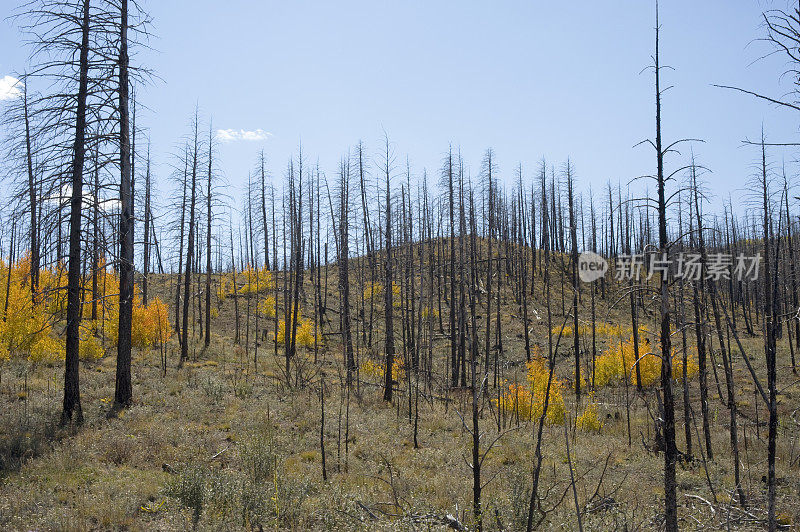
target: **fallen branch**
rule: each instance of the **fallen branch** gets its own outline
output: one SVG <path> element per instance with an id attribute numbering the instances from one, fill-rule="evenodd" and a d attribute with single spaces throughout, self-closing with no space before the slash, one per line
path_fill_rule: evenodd
<path id="1" fill-rule="evenodd" d="M 222 450 L 215 454 L 209 459 L 212 460 L 213 460 L 217 458 L 227 451 L 230 447 L 230 446 L 223 448 Z"/>
<path id="2" fill-rule="evenodd" d="M 374 520 L 378 520 L 379 518 L 366 506 L 361 502 L 356 500 L 356 504 L 363 510 L 367 513 L 370 518 Z"/>
<path id="3" fill-rule="evenodd" d="M 712 516 L 716 516 L 716 510 L 711 502 L 706 499 L 702 497 L 697 495 L 683 493 L 684 497 L 698 500 L 706 504 L 710 508 L 712 512 Z"/>

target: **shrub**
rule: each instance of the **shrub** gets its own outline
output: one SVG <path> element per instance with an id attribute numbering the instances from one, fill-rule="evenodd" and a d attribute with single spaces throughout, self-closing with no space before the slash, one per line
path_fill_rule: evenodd
<path id="1" fill-rule="evenodd" d="M 430 318 L 437 319 L 439 316 L 439 311 L 435 308 L 430 308 L 426 306 L 422 309 L 421 313 L 422 315 L 422 319 L 426 320 Z"/>
<path id="2" fill-rule="evenodd" d="M 218 285 L 216 291 L 217 298 L 219 302 L 224 302 L 228 295 L 233 294 L 233 284 L 232 280 L 225 275 L 220 277 Z"/>
<path id="3" fill-rule="evenodd" d="M 273 277 L 271 271 L 268 270 L 266 266 L 259 269 L 249 265 L 242 273 L 245 279 L 245 285 L 238 290 L 240 294 L 247 295 L 256 293 L 258 291 L 273 289 L 275 286 Z"/>
<path id="4" fill-rule="evenodd" d="M 242 512 L 242 521 L 244 526 L 249 530 L 263 529 L 263 522 L 271 515 L 270 508 L 270 502 L 275 498 L 265 491 L 264 486 L 247 481 L 244 481 L 242 488 L 241 498 Z"/>
<path id="5" fill-rule="evenodd" d="M 0 324 L 0 358 L 8 358 L 12 355 L 19 354 L 26 356 L 30 360 L 40 362 L 52 362 L 64 356 L 63 349 L 59 341 L 52 335 L 51 314 L 47 304 L 39 297 L 34 304 L 31 295 L 30 287 L 24 276 L 28 270 L 25 265 L 12 266 L 11 275 L 11 282 L 8 286 L 8 307 Z M 5 267 L 6 271 L 4 275 L 8 275 L 8 271 Z"/>
<path id="6" fill-rule="evenodd" d="M 375 377 L 384 378 L 385 374 L 385 364 L 382 362 L 375 362 L 371 360 L 367 360 L 360 365 L 360 372 L 368 376 Z M 394 380 L 400 381 L 405 378 L 405 367 L 403 359 L 401 357 L 395 356 L 393 360 L 392 371 L 392 376 Z"/>
<path id="7" fill-rule="evenodd" d="M 643 327 L 640 330 L 639 354 L 638 363 L 634 348 L 632 335 L 627 341 L 614 343 L 595 361 L 595 386 L 603 387 L 626 377 L 631 384 L 637 384 L 637 364 L 643 386 L 650 386 L 660 381 L 661 371 L 661 357 L 656 354 L 659 350 L 658 345 L 652 346 L 647 336 L 647 329 Z M 682 379 L 683 363 L 682 356 L 674 348 L 672 354 L 673 378 L 678 381 Z M 697 374 L 698 368 L 695 355 L 688 355 L 687 360 L 687 377 L 692 378 Z"/>
<path id="8" fill-rule="evenodd" d="M 673 350 L 672 361 L 673 359 L 673 376 L 676 381 L 682 381 L 683 377 L 683 356 L 677 353 L 676 350 Z M 692 379 L 699 371 L 699 366 L 696 357 L 689 354 L 687 354 L 687 362 L 686 367 L 688 379 Z M 696 348 L 694 350 L 696 353 Z"/>
<path id="9" fill-rule="evenodd" d="M 166 342 L 171 336 L 173 331 L 169 322 L 169 316 L 166 304 L 159 298 L 155 298 L 145 307 L 136 297 L 134 302 L 132 332 L 132 344 L 137 347 L 142 348 L 150 348 L 160 343 Z"/>
<path id="10" fill-rule="evenodd" d="M 547 392 L 547 388 L 549 376 L 549 370 L 546 366 L 546 358 L 541 357 L 534 357 L 531 361 L 527 363 L 529 384 L 534 396 L 533 417 L 536 418 L 541 416 L 544 406 L 544 399 Z M 565 411 L 563 395 L 564 383 L 554 376 L 550 385 L 548 408 L 546 419 L 548 424 L 559 424 L 563 423 Z"/>
<path id="11" fill-rule="evenodd" d="M 208 477 L 204 499 L 203 511 L 207 519 L 214 523 L 213 528 L 217 529 L 222 528 L 229 518 L 235 515 L 239 504 L 239 496 L 241 484 L 235 475 L 224 471 L 216 471 Z"/>
<path id="12" fill-rule="evenodd" d="M 374 297 L 378 297 L 382 296 L 383 292 L 383 284 L 377 281 L 365 287 L 363 294 L 364 298 L 368 300 Z"/>
<path id="13" fill-rule="evenodd" d="M 307 318 L 303 318 L 302 315 L 298 315 L 296 335 L 295 341 L 297 346 L 309 348 L 313 347 L 315 342 L 314 327 L 313 321 Z M 281 319 L 278 324 L 278 329 L 276 338 L 279 345 L 284 345 L 287 330 L 285 320 Z M 321 337 L 315 337 L 320 344 L 321 342 Z M 291 327 L 289 333 L 291 340 Z"/>
<path id="14" fill-rule="evenodd" d="M 240 441 L 239 450 L 239 458 L 242 470 L 244 471 L 250 481 L 255 484 L 260 484 L 272 479 L 277 463 L 277 457 L 272 436 L 271 431 L 267 431 L 265 434 L 255 433 Z"/>
<path id="15" fill-rule="evenodd" d="M 268 318 L 274 318 L 276 315 L 276 301 L 274 296 L 268 296 L 259 302 L 258 307 L 258 312 L 262 315 Z"/>
<path id="16" fill-rule="evenodd" d="M 96 334 L 97 330 L 97 326 L 95 322 L 90 321 L 87 326 L 81 328 L 80 335 L 79 355 L 81 360 L 88 361 L 95 361 L 100 359 L 105 355 L 104 350 Z"/>
<path id="17" fill-rule="evenodd" d="M 170 324 L 167 306 L 160 298 L 154 298 L 146 307 L 142 304 L 137 287 L 135 291 L 133 309 L 131 339 L 133 346 L 142 349 L 150 348 L 162 342 L 166 342 L 171 336 L 173 332 Z M 118 296 L 111 296 L 106 298 L 105 304 L 106 308 L 105 315 L 105 335 L 114 346 L 118 344 L 119 313 Z"/>
<path id="18" fill-rule="evenodd" d="M 381 283 L 376 281 L 364 289 L 364 298 L 368 300 L 374 298 L 379 298 L 383 296 L 384 292 L 384 285 Z M 400 286 L 393 282 L 392 285 L 392 292 L 393 298 L 392 307 L 399 307 L 401 303 L 400 298 Z"/>
<path id="19" fill-rule="evenodd" d="M 42 336 L 30 347 L 29 360 L 36 362 L 52 363 L 58 360 L 65 358 L 65 347 L 62 341 L 48 334 Z"/>
<path id="20" fill-rule="evenodd" d="M 598 404 L 592 400 L 585 408 L 583 412 L 576 420 L 576 427 L 587 432 L 599 432 L 602 427 L 602 423 L 598 415 Z"/>
<path id="21" fill-rule="evenodd" d="M 67 296 L 67 271 L 66 266 L 61 260 L 54 269 L 44 268 L 40 270 L 39 289 L 41 300 L 49 314 L 62 318 L 66 316 Z M 25 273 L 29 272 L 29 267 L 25 267 Z"/>
<path id="22" fill-rule="evenodd" d="M 193 510 L 193 519 L 196 524 L 202 513 L 205 500 L 205 496 L 207 480 L 210 472 L 205 468 L 197 466 L 191 466 L 182 470 L 167 486 L 166 491 L 167 495 L 176 499 L 183 505 Z"/>
<path id="23" fill-rule="evenodd" d="M 535 356 L 527 365 L 527 374 L 528 386 L 517 384 L 509 384 L 507 392 L 493 402 L 508 413 L 517 413 L 521 419 L 526 418 L 530 420 L 539 418 L 544 410 L 545 397 L 549 396 L 547 413 L 545 421 L 548 425 L 562 424 L 564 420 L 565 408 L 563 396 L 563 382 L 554 376 L 551 380 L 549 394 L 547 389 L 549 377 L 549 371 L 544 356 Z"/>
<path id="24" fill-rule="evenodd" d="M 521 419 L 531 420 L 533 418 L 534 406 L 534 401 L 533 396 L 528 388 L 524 385 L 512 383 L 508 385 L 508 390 L 498 399 L 494 400 L 500 409 L 511 415 L 516 415 Z"/>

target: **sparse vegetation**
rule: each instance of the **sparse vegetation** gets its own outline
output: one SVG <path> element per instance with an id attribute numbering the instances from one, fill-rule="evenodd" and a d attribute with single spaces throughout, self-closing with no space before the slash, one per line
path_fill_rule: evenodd
<path id="1" fill-rule="evenodd" d="M 533 175 L 519 164 L 509 185 L 493 149 L 486 149 L 475 173 L 459 149 L 447 148 L 436 187 L 428 172 L 402 163 L 385 131 L 370 167 L 370 150 L 360 141 L 340 159 L 334 183 L 301 147 L 287 163 L 282 179 L 273 178 L 262 150 L 244 191 L 225 192 L 215 131 L 198 106 L 172 160 L 174 188 L 170 205 L 157 206 L 148 132 L 136 126 L 136 91 L 150 76 L 127 49 L 146 46 L 150 21 L 142 5 L 126 0 L 37 0 L 23 5 L 14 20 L 30 37 L 32 74 L 2 114 L 10 128 L 3 163 L 19 191 L 8 202 L 10 226 L 0 230 L 0 530 L 124 529 L 129 530 L 283 530 L 788 529 L 800 523 L 800 462 L 797 365 L 800 337 L 797 279 L 798 215 L 787 175 L 777 176 L 771 163 L 789 143 L 755 142 L 757 207 L 724 205 L 722 213 L 708 214 L 700 163 L 675 148 L 696 139 L 662 142 L 662 71 L 657 13 L 654 60 L 655 118 L 653 192 L 636 180 L 607 185 L 607 205 L 583 189 L 572 159 L 558 168 L 544 160 Z M 800 11 L 765 13 L 768 39 L 795 64 Z M 138 177 L 143 177 L 145 202 L 136 200 Z M 796 111 L 796 103 L 767 99 Z"/>

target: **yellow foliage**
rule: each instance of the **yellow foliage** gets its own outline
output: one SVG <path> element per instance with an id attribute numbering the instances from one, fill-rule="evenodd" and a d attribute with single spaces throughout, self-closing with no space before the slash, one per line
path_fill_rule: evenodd
<path id="1" fill-rule="evenodd" d="M 384 369 L 382 365 L 371 360 L 367 360 L 360 365 L 360 373 L 367 376 L 375 377 L 384 375 Z"/>
<path id="2" fill-rule="evenodd" d="M 132 330 L 131 333 L 132 345 L 143 349 L 152 347 L 156 345 L 167 341 L 171 336 L 173 331 L 169 322 L 169 318 L 167 306 L 157 297 L 150 301 L 146 308 L 135 296 L 134 301 Z"/>
<path id="3" fill-rule="evenodd" d="M 682 382 L 683 376 L 683 357 L 674 350 L 673 351 L 672 359 L 673 363 L 673 378 L 677 381 Z M 699 371 L 699 366 L 695 357 L 687 354 L 687 362 L 686 366 L 687 374 L 687 378 L 690 379 L 694 377 Z"/>
<path id="4" fill-rule="evenodd" d="M 363 293 L 364 299 L 370 299 L 374 297 L 380 297 L 383 293 L 383 284 L 379 282 L 374 282 L 374 283 L 367 285 Z"/>
<path id="5" fill-rule="evenodd" d="M 640 339 L 639 343 L 638 362 L 634 348 L 632 335 L 627 341 L 613 343 L 595 362 L 595 385 L 600 388 L 626 377 L 632 385 L 637 385 L 637 364 L 642 386 L 649 386 L 660 381 L 661 373 L 661 359 L 658 353 L 658 346 L 652 346 L 647 336 L 648 332 L 647 327 L 641 327 L 639 331 Z M 676 381 L 682 379 L 682 373 L 683 363 L 682 356 L 673 349 L 672 355 L 673 377 Z M 692 378 L 697 373 L 698 367 L 695 356 L 688 355 L 687 360 L 687 377 Z"/>
<path id="6" fill-rule="evenodd" d="M 534 357 L 531 361 L 527 363 L 528 374 L 527 375 L 530 387 L 534 396 L 534 401 L 533 416 L 537 417 L 541 416 L 544 406 L 544 399 L 547 392 L 547 388 L 549 377 L 549 370 L 546 363 L 548 361 L 543 357 Z M 546 419 L 548 424 L 559 424 L 563 423 L 565 409 L 563 395 L 563 382 L 553 376 L 550 386 L 548 406 Z"/>
<path id="7" fill-rule="evenodd" d="M 65 357 L 65 346 L 60 340 L 50 335 L 46 335 L 31 346 L 29 357 L 30 360 L 39 362 L 52 363 L 59 359 L 63 360 Z"/>
<path id="8" fill-rule="evenodd" d="M 382 297 L 384 292 L 384 285 L 381 283 L 376 281 L 364 289 L 364 298 L 367 299 Z M 392 307 L 400 307 L 401 302 L 400 299 L 400 286 L 393 282 L 392 285 L 392 294 L 393 296 Z"/>
<path id="9" fill-rule="evenodd" d="M 534 403 L 533 397 L 529 389 L 524 385 L 512 383 L 508 385 L 508 391 L 501 395 L 499 399 L 494 400 L 495 404 L 502 410 L 510 414 L 515 414 L 521 419 L 525 419 L 529 420 L 533 419 Z"/>
<path id="10" fill-rule="evenodd" d="M 599 432 L 602 427 L 602 423 L 598 415 L 598 404 L 592 400 L 585 408 L 583 412 L 576 420 L 576 426 L 580 429 L 587 432 Z"/>
<path id="11" fill-rule="evenodd" d="M 648 351 L 650 346 L 648 344 L 644 350 L 640 350 L 640 359 L 638 363 L 639 369 L 639 374 L 641 378 L 641 384 L 644 386 L 649 386 L 660 381 L 661 373 L 661 359 L 658 355 Z M 629 378 L 630 382 L 638 385 L 635 365 L 630 371 Z M 630 359 L 635 361 L 633 357 L 634 355 L 632 349 L 629 355 Z"/>
<path id="12" fill-rule="evenodd" d="M 93 361 L 98 360 L 103 357 L 105 353 L 100 341 L 96 336 L 97 324 L 89 320 L 86 325 L 81 328 L 80 335 L 79 355 L 82 360 Z"/>
<path id="13" fill-rule="evenodd" d="M 62 262 L 51 268 L 41 268 L 38 292 L 34 301 L 30 287 L 30 259 L 28 254 L 11 266 L 9 283 L 9 268 L 0 261 L 0 274 L 6 281 L 8 288 L 8 305 L 0 323 L 0 361 L 14 355 L 20 355 L 37 362 L 51 362 L 64 358 L 65 349 L 63 340 L 57 336 L 52 326 L 55 322 L 65 317 L 66 305 L 66 267 Z M 101 325 L 104 334 L 112 345 L 116 345 L 118 334 L 119 306 L 119 279 L 101 258 L 93 273 L 97 278 L 97 285 L 100 293 L 96 294 L 99 315 L 103 322 L 88 319 L 92 301 L 83 301 L 83 312 L 84 318 L 80 331 L 79 357 L 84 360 L 98 360 L 104 353 L 99 332 Z M 132 333 L 132 342 L 134 346 L 142 348 L 150 347 L 159 341 L 165 341 L 173 334 L 169 323 L 167 306 L 157 298 L 146 307 L 142 306 L 137 289 L 134 298 Z M 84 279 L 85 297 L 91 300 L 90 284 L 92 280 L 90 276 Z M 5 309 L 5 296 L 0 308 Z"/>
<path id="14" fill-rule="evenodd" d="M 522 418 L 535 419 L 541 416 L 544 409 L 545 396 L 549 396 L 546 420 L 547 425 L 562 424 L 564 419 L 565 409 L 563 394 L 564 383 L 554 376 L 550 382 L 549 395 L 547 392 L 549 373 L 547 361 L 544 357 L 536 356 L 527 365 L 527 374 L 528 386 L 517 384 L 510 384 L 508 390 L 499 400 L 495 399 L 495 404 L 508 412 L 515 412 Z"/>
<path id="15" fill-rule="evenodd" d="M 218 287 L 217 285 L 216 293 L 218 301 L 224 302 L 228 295 L 232 293 L 233 288 L 233 284 L 231 280 L 229 280 L 227 276 L 224 275 L 220 277 Z"/>
<path id="16" fill-rule="evenodd" d="M 532 357 L 536 358 L 540 358 L 543 357 L 543 352 L 542 347 L 539 343 L 535 343 L 531 346 L 532 356 Z"/>
<path id="17" fill-rule="evenodd" d="M 624 374 L 625 370 L 618 350 L 613 347 L 595 359 L 594 372 L 595 386 L 599 388 L 607 385 Z"/>
<path id="18" fill-rule="evenodd" d="M 55 270 L 44 268 L 40 270 L 39 283 L 39 290 L 40 294 L 44 294 L 43 301 L 46 310 L 49 314 L 60 317 L 66 317 L 67 295 L 67 271 L 66 266 L 62 261 L 56 265 Z M 29 266 L 24 267 L 25 274 L 29 274 Z"/>
<path id="19" fill-rule="evenodd" d="M 385 377 L 385 363 L 381 362 L 374 362 L 371 360 L 367 360 L 360 365 L 360 372 L 365 375 L 373 377 L 378 377 L 382 379 Z M 405 377 L 405 367 L 403 359 L 400 357 L 395 356 L 393 359 L 392 370 L 392 379 L 398 381 L 402 381 Z"/>
<path id="20" fill-rule="evenodd" d="M 7 358 L 15 354 L 21 354 L 34 361 L 51 362 L 63 357 L 63 350 L 58 341 L 52 334 L 52 327 L 50 319 L 52 313 L 48 311 L 48 305 L 39 298 L 34 305 L 32 298 L 29 282 L 29 266 L 25 258 L 11 268 L 11 281 L 8 286 L 8 306 L 0 325 L 0 358 Z M 8 268 L 4 266 L 2 274 L 8 284 Z M 3 309 L 5 306 L 5 297 L 3 297 Z"/>
<path id="21" fill-rule="evenodd" d="M 313 347 L 315 342 L 314 329 L 314 325 L 312 320 L 308 318 L 303 318 L 301 314 L 298 317 L 295 342 L 296 346 L 309 348 Z M 276 338 L 279 345 L 284 345 L 287 332 L 285 319 L 280 319 L 278 325 L 278 329 Z M 322 344 L 322 339 L 318 335 L 317 339 L 318 343 Z M 289 335 L 291 340 L 291 322 L 290 320 Z"/>
<path id="22" fill-rule="evenodd" d="M 259 269 L 255 268 L 248 264 L 245 270 L 241 273 L 245 279 L 245 285 L 239 289 L 239 293 L 246 295 L 255 293 L 259 291 L 270 289 L 274 289 L 274 279 L 270 270 L 265 266 Z"/>
<path id="23" fill-rule="evenodd" d="M 135 285 L 132 318 L 131 340 L 132 346 L 142 349 L 150 348 L 169 339 L 173 333 L 169 320 L 168 308 L 160 298 L 153 298 L 146 307 L 142 303 L 138 286 Z M 105 335 L 112 345 L 117 345 L 119 334 L 119 302 L 118 289 L 112 288 L 113 292 L 103 298 Z M 110 286 L 118 286 L 117 276 L 110 272 L 104 272 L 107 291 Z M 117 285 L 112 285 L 111 281 L 116 281 Z"/>
<path id="24" fill-rule="evenodd" d="M 634 348 L 633 335 L 626 341 L 620 340 L 612 343 L 608 349 L 595 360 L 595 387 L 602 387 L 627 377 L 629 383 L 636 385 L 636 367 L 637 358 Z M 660 374 L 660 360 L 656 355 L 650 354 L 644 355 L 650 352 L 649 340 L 641 336 L 642 329 L 640 329 L 639 356 L 638 366 L 643 385 L 650 385 Z M 654 371 L 659 372 L 654 375 Z"/>
<path id="25" fill-rule="evenodd" d="M 434 308 L 424 307 L 421 312 L 422 314 L 422 319 L 426 320 L 427 319 L 431 318 L 436 319 L 439 317 L 439 313 L 438 309 Z"/>
<path id="26" fill-rule="evenodd" d="M 258 312 L 264 316 L 270 318 L 275 317 L 276 313 L 276 302 L 275 297 L 271 296 L 267 296 L 262 300 L 258 303 Z"/>
<path id="27" fill-rule="evenodd" d="M 392 284 L 393 304 L 395 306 L 399 306 L 400 304 L 400 286 L 393 282 Z"/>

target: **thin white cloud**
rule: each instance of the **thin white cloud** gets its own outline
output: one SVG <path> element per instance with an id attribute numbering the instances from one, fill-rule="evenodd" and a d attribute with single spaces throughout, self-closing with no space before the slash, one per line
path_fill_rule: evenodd
<path id="1" fill-rule="evenodd" d="M 243 140 L 244 141 L 263 141 L 268 139 L 272 134 L 261 129 L 251 130 L 246 130 L 242 129 L 238 130 L 232 129 L 218 129 L 216 135 L 217 139 L 222 142 L 225 143 Z"/>
<path id="2" fill-rule="evenodd" d="M 0 101 L 16 99 L 23 95 L 22 89 L 24 86 L 21 80 L 9 75 L 0 78 Z"/>
<path id="3" fill-rule="evenodd" d="M 60 187 L 60 192 L 49 195 L 44 198 L 45 203 L 54 207 L 66 206 L 70 200 L 72 193 L 72 188 L 70 184 L 65 184 Z M 104 198 L 100 197 L 98 200 L 98 205 L 101 211 L 108 213 L 119 211 L 121 204 L 120 200 L 116 198 Z M 91 197 L 92 192 L 88 188 L 83 191 L 84 201 L 84 206 L 86 206 Z"/>

